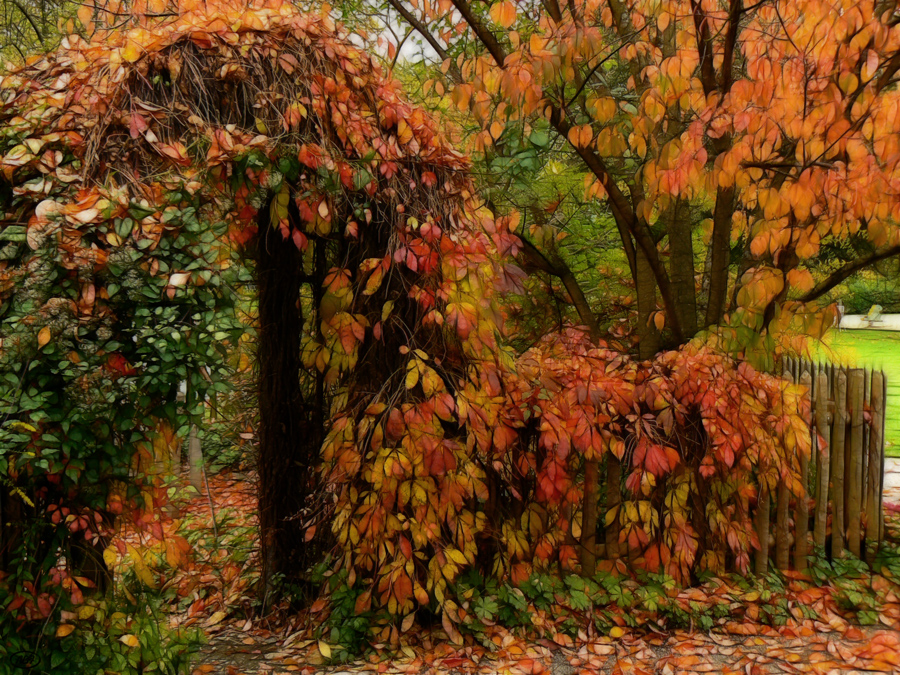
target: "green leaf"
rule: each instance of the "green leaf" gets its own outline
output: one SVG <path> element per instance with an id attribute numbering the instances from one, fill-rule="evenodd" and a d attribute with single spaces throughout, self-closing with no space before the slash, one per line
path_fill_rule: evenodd
<path id="1" fill-rule="evenodd" d="M 540 148 L 548 148 L 550 141 L 549 136 L 547 132 L 538 130 L 539 131 L 533 131 L 529 137 L 529 141 L 536 146 Z"/>

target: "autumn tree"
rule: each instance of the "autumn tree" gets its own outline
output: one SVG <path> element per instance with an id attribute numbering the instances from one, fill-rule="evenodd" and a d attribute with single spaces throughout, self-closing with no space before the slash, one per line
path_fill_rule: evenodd
<path id="1" fill-rule="evenodd" d="M 780 335 L 788 326 L 808 330 L 815 325 L 816 300 L 850 274 L 900 252 L 896 226 L 896 73 L 899 66 L 897 17 L 889 3 L 763 2 L 689 0 L 685 2 L 517 2 L 506 0 L 481 5 L 462 0 L 410 3 L 388 0 L 382 11 L 417 31 L 443 62 L 440 89 L 482 126 L 474 147 L 486 150 L 514 128 L 525 137 L 541 132 L 545 124 L 567 144 L 586 172 L 585 197 L 603 201 L 612 217 L 636 288 L 642 356 L 654 353 L 661 344 L 677 344 L 710 327 L 730 325 L 737 349 L 752 347 L 758 335 Z M 826 275 L 812 276 L 806 266 L 829 241 L 845 240 L 860 233 L 872 244 Z"/>

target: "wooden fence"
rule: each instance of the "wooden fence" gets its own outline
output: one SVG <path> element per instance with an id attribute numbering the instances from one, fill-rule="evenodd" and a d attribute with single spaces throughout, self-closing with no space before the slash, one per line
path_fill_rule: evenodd
<path id="1" fill-rule="evenodd" d="M 796 500 L 793 534 L 789 527 L 789 510 L 791 495 L 786 484 L 780 485 L 775 496 L 774 532 L 772 520 L 769 494 L 761 493 L 756 522 L 761 547 L 757 552 L 755 566 L 757 573 L 765 572 L 769 563 L 770 549 L 774 547 L 774 564 L 779 569 L 788 570 L 793 547 L 793 566 L 800 571 L 806 567 L 806 558 L 809 553 L 811 526 L 813 545 L 826 549 L 834 559 L 848 551 L 858 558 L 879 547 L 883 538 L 884 427 L 886 396 L 886 379 L 883 372 L 849 368 L 795 359 L 784 359 L 782 376 L 809 388 L 812 407 L 810 423 L 814 426 L 812 460 L 802 462 L 801 473 L 809 498 Z"/>

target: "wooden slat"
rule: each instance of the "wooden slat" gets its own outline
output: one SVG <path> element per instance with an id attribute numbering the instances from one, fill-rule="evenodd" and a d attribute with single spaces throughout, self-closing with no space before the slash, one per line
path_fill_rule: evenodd
<path id="1" fill-rule="evenodd" d="M 831 501 L 833 505 L 832 520 L 831 554 L 833 558 L 841 557 L 844 546 L 844 454 L 847 414 L 846 405 L 847 377 L 843 370 L 836 372 L 834 395 L 834 412 L 832 428 L 831 464 L 830 469 L 832 480 Z"/>
<path id="2" fill-rule="evenodd" d="M 873 373 L 871 385 L 871 401 L 872 421 L 869 446 L 869 458 L 867 488 L 868 496 L 866 507 L 866 538 L 878 548 L 881 543 L 881 531 L 883 516 L 880 506 L 881 488 L 881 479 L 884 447 L 883 428 L 885 413 L 884 386 L 883 382 L 884 377 L 882 372 L 878 371 Z"/>
<path id="3" fill-rule="evenodd" d="M 789 508 L 790 494 L 787 483 L 783 480 L 779 482 L 776 494 L 775 552 L 775 562 L 776 568 L 783 571 L 788 569 L 790 557 L 789 524 Z"/>
<path id="4" fill-rule="evenodd" d="M 622 503 L 621 484 L 621 462 L 611 453 L 607 453 L 607 493 L 606 498 L 607 520 L 608 524 L 605 529 L 605 555 L 608 560 L 616 560 L 619 556 L 619 530 L 620 516 L 619 511 Z M 609 512 L 615 510 L 615 516 L 613 521 L 609 522 Z"/>
<path id="5" fill-rule="evenodd" d="M 878 493 L 879 497 L 879 504 L 878 508 L 880 514 L 879 521 L 878 542 L 884 541 L 884 509 L 883 505 L 884 489 L 885 465 L 885 452 L 884 445 L 886 416 L 887 394 L 887 377 L 882 370 L 882 397 L 884 414 L 882 415 L 881 436 L 882 440 L 881 459 L 881 469 L 880 484 Z"/>
<path id="6" fill-rule="evenodd" d="M 802 494 L 797 496 L 797 512 L 795 526 L 794 567 L 798 570 L 805 570 L 808 551 L 809 510 L 808 486 L 809 480 L 809 458 L 801 452 L 800 461 L 801 484 L 803 489 Z M 807 370 L 801 378 L 801 384 L 812 392 L 812 375 Z M 805 415 L 807 424 L 811 425 L 811 415 Z"/>
<path id="7" fill-rule="evenodd" d="M 863 432 L 864 420 L 863 416 L 864 388 L 865 378 L 863 369 L 855 369 L 851 374 L 849 385 L 850 416 L 851 420 L 850 442 L 848 446 L 849 470 L 847 476 L 849 482 L 845 507 L 847 518 L 847 530 L 848 548 L 852 554 L 858 558 L 861 553 L 861 517 L 862 469 L 864 448 L 863 443 Z"/>
<path id="8" fill-rule="evenodd" d="M 871 424 L 863 422 L 863 435 L 861 449 L 861 457 L 862 461 L 860 474 L 861 478 L 860 482 L 861 486 L 860 517 L 867 512 L 867 503 L 868 495 L 867 484 L 870 438 Z M 863 370 L 865 378 L 863 389 L 863 407 L 864 411 L 871 401 L 871 396 L 870 387 L 872 374 L 871 369 L 867 368 Z"/>
<path id="9" fill-rule="evenodd" d="M 828 378 L 826 372 L 819 372 L 815 416 L 817 433 L 824 439 L 824 443 L 818 448 L 816 456 L 817 475 L 815 497 L 816 502 L 815 509 L 814 542 L 816 546 L 825 549 L 826 537 L 830 467 L 831 417 L 828 408 Z"/>
<path id="10" fill-rule="evenodd" d="M 769 488 L 762 483 L 759 487 L 756 520 L 756 528 L 760 546 L 756 552 L 755 567 L 756 574 L 765 574 L 768 568 L 769 546 L 770 512 Z"/>

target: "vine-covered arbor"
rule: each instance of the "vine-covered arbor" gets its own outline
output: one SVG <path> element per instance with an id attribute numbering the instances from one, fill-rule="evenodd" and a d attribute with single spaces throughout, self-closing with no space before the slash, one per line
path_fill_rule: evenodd
<path id="1" fill-rule="evenodd" d="M 490 285 L 500 271 L 496 254 L 514 243 L 502 227 L 478 213 L 466 160 L 448 145 L 427 115 L 404 100 L 395 83 L 327 18 L 308 16 L 279 1 L 249 3 L 179 2 L 160 12 L 135 10 L 123 28 L 120 16 L 92 15 L 82 36 L 68 36 L 57 52 L 33 59 L 1 81 L 3 245 L 0 264 L 3 390 L 3 512 L 46 521 L 53 506 L 84 517 L 86 535 L 96 542 L 110 513 L 136 497 L 121 482 L 134 476 L 135 454 L 153 455 L 177 440 L 175 397 L 179 382 L 189 379 L 190 409 L 217 383 L 220 372 L 202 370 L 239 336 L 240 327 L 221 318 L 232 302 L 235 250 L 254 256 L 259 298 L 259 487 L 263 577 L 301 574 L 309 560 L 302 556 L 330 529 L 316 520 L 334 505 L 315 498 L 326 416 L 351 410 L 387 391 L 390 404 L 420 370 L 426 395 L 434 398 L 469 356 L 494 348 Z M 23 545 L 42 562 L 53 548 L 21 528 L 3 533 L 6 564 Z M 153 527 L 152 493 L 144 491 L 144 526 Z"/>

